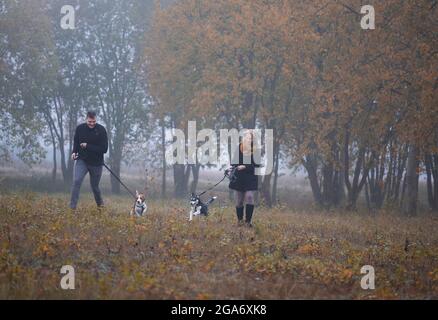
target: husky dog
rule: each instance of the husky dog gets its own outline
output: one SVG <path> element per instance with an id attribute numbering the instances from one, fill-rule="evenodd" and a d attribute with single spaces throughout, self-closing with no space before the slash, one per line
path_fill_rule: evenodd
<path id="1" fill-rule="evenodd" d="M 211 198 L 205 203 L 202 202 L 199 196 L 193 193 L 192 192 L 190 201 L 191 209 L 189 215 L 189 221 L 192 221 L 193 217 L 194 216 L 198 215 L 202 215 L 207 216 L 208 214 L 208 207 L 217 197 L 215 196 Z"/>
<path id="2" fill-rule="evenodd" d="M 136 189 L 136 200 L 134 205 L 130 213 L 131 216 L 134 215 L 139 217 L 144 215 L 146 213 L 147 209 L 147 205 L 145 201 L 145 194 L 143 193 L 139 193 Z"/>

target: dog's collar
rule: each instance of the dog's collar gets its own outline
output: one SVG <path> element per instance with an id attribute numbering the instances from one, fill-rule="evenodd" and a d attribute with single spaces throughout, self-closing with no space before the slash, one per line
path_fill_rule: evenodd
<path id="1" fill-rule="evenodd" d="M 141 208 L 145 208 L 146 205 L 144 204 L 146 203 L 138 204 L 136 201 L 135 206 L 136 207 Z"/>

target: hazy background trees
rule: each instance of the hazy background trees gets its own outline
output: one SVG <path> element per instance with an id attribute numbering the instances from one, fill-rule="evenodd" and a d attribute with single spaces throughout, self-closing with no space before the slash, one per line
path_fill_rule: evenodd
<path id="1" fill-rule="evenodd" d="M 116 173 L 122 173 L 123 163 L 141 159 L 161 172 L 161 194 L 168 192 L 164 151 L 173 129 L 187 129 L 188 120 L 196 120 L 199 128 L 268 128 L 274 130 L 274 171 L 260 178 L 260 198 L 268 207 L 278 202 L 278 180 L 285 169 L 301 169 L 306 173 L 315 204 L 323 208 L 357 208 L 359 197 L 372 212 L 389 205 L 407 214 L 416 214 L 419 195 L 419 175 L 426 176 L 425 196 L 430 210 L 438 211 L 438 75 L 437 6 L 435 1 L 426 0 L 411 2 L 394 0 L 375 3 L 376 30 L 361 30 L 360 25 L 362 1 L 253 0 L 108 1 L 100 0 L 70 3 L 76 8 L 76 30 L 60 29 L 62 0 L 19 1 L 3 0 L 0 10 L 0 65 L 1 141 L 0 156 L 5 160 L 13 153 L 28 163 L 38 163 L 45 153 L 44 142 L 52 147 L 53 179 L 57 178 L 59 169 L 66 186 L 70 184 L 73 163 L 69 160 L 74 127 L 82 120 L 85 109 L 96 109 L 108 131 L 110 141 L 107 161 Z M 171 168 L 173 196 L 182 197 L 197 188 L 201 165 L 175 165 Z M 120 185 L 112 180 L 112 192 L 119 193 Z"/>

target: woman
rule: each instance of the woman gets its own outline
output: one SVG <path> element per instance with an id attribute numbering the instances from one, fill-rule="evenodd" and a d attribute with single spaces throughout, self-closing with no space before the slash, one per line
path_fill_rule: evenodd
<path id="1" fill-rule="evenodd" d="M 238 148 L 239 158 L 238 164 L 233 164 L 231 169 L 235 169 L 235 179 L 230 180 L 229 188 L 234 190 L 235 198 L 236 212 L 239 226 L 243 225 L 244 209 L 245 211 L 245 222 L 247 226 L 252 227 L 251 222 L 254 210 L 254 193 L 258 188 L 258 178 L 255 174 L 255 168 L 260 166 L 254 162 L 254 133 L 252 130 L 248 130 L 245 134 Z M 244 155 L 251 158 L 251 163 L 244 164 Z M 247 159 L 246 162 L 250 162 Z"/>

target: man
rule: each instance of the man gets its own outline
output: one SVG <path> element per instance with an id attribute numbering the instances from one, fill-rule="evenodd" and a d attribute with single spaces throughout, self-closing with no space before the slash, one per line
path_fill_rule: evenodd
<path id="1" fill-rule="evenodd" d="M 70 205 L 71 209 L 75 210 L 78 202 L 81 185 L 84 178 L 88 171 L 90 175 L 90 182 L 96 203 L 98 207 L 103 207 L 103 201 L 99 187 L 99 183 L 101 178 L 103 166 L 103 155 L 108 151 L 108 141 L 106 129 L 101 125 L 96 123 L 96 113 L 92 111 L 87 111 L 86 123 L 81 124 L 76 128 L 74 138 L 73 152 L 71 156 L 75 163 L 74 167 L 73 182 Z"/>

